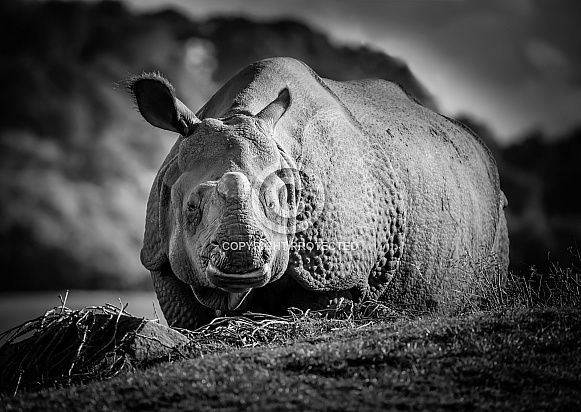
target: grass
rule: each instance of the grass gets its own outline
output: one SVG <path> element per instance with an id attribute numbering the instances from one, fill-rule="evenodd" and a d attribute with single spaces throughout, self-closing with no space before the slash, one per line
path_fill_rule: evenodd
<path id="1" fill-rule="evenodd" d="M 382 304 L 367 303 L 359 305 L 343 302 L 327 312 L 294 312 L 283 318 L 259 315 L 219 319 L 213 324 L 187 334 L 189 342 L 175 361 L 119 370 L 113 377 L 92 381 L 0 396 L 0 410 L 355 410 L 581 410 L 581 290 L 579 270 L 554 267 L 547 275 L 534 270 L 526 277 L 511 275 L 509 279 L 485 295 L 483 290 L 474 292 L 478 304 L 467 302 L 465 312 L 453 316 L 402 313 Z"/>

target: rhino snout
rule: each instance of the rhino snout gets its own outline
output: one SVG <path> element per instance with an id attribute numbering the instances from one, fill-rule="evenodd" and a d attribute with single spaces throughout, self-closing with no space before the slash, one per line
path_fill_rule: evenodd
<path id="1" fill-rule="evenodd" d="M 251 241 L 225 242 L 219 243 L 213 241 L 214 247 L 206 268 L 206 276 L 209 282 L 215 287 L 231 293 L 239 292 L 263 286 L 269 282 L 271 275 L 271 259 L 272 253 L 270 244 L 263 239 L 255 243 Z"/>
<path id="2" fill-rule="evenodd" d="M 220 179 L 215 187 L 216 204 L 221 206 L 221 215 L 211 238 L 209 253 L 205 271 L 207 281 L 213 286 L 228 292 L 233 293 L 263 286 L 271 280 L 274 272 L 277 277 L 280 271 L 280 258 L 276 260 L 274 255 L 278 256 L 280 248 L 273 237 L 261 227 L 260 222 L 261 216 L 257 216 L 250 202 L 259 200 L 252 196 L 252 186 L 246 175 L 240 172 L 226 172 Z"/>
<path id="3" fill-rule="evenodd" d="M 272 245 L 263 237 L 256 240 L 248 239 L 242 240 L 212 241 L 213 249 L 210 255 L 209 263 L 211 263 L 222 271 L 235 274 L 246 273 L 250 272 L 258 268 L 271 263 L 273 252 Z"/>

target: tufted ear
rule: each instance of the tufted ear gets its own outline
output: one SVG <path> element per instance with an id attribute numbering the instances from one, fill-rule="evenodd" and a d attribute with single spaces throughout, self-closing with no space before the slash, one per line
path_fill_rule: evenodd
<path id="1" fill-rule="evenodd" d="M 127 82 L 127 88 L 133 97 L 142 116 L 151 124 L 162 129 L 179 133 L 185 136 L 189 135 L 193 131 L 193 127 L 200 121 L 190 109 L 186 106 L 176 97 L 174 87 L 164 77 L 157 73 L 144 73 L 142 75 L 130 78 Z"/>

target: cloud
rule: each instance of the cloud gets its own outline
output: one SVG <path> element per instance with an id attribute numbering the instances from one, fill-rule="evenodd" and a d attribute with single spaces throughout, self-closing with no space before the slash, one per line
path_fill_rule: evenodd
<path id="1" fill-rule="evenodd" d="M 574 69 L 569 59 L 563 51 L 545 41 L 536 39 L 531 39 L 525 46 L 525 52 L 534 68 L 536 68 L 539 74 L 550 82 L 559 83 L 567 82 L 571 81 L 574 73 Z"/>
<path id="2" fill-rule="evenodd" d="M 419 79 L 438 100 L 443 110 L 450 114 L 468 113 L 488 123 L 495 133 L 507 141 L 533 128 L 541 128 L 552 133 L 559 133 L 581 122 L 581 116 L 568 107 L 569 102 L 576 102 L 581 86 L 581 39 L 578 18 L 581 14 L 581 3 L 575 0 L 459 1 L 357 1 L 337 0 L 332 2 L 297 0 L 290 2 L 274 2 L 267 0 L 250 0 L 242 3 L 234 0 L 189 2 L 185 0 L 167 0 L 164 4 L 176 5 L 193 15 L 204 17 L 216 13 L 241 14 L 262 19 L 290 17 L 306 21 L 328 33 L 338 41 L 359 44 L 370 44 L 404 60 Z M 135 7 L 160 7 L 160 2 L 130 0 Z M 549 99 L 541 105 L 539 99 Z"/>
<path id="3" fill-rule="evenodd" d="M 3 19 L 13 23 L 0 26 L 9 44 L 23 37 L 17 47 L 3 47 L 0 71 L 10 80 L 3 89 L 2 100 L 11 111 L 0 124 L 0 261 L 11 278 L 5 289 L 80 287 L 126 288 L 151 284 L 148 274 L 139 261 L 148 195 L 157 170 L 175 141 L 175 134 L 154 129 L 133 109 L 129 94 L 114 87 L 114 83 L 140 71 L 158 69 L 173 80 L 185 102 L 199 109 L 217 88 L 211 77 L 213 51 L 203 44 L 184 44 L 181 39 L 176 39 L 166 27 L 152 25 L 145 17 L 131 15 L 113 1 L 93 5 L 73 4 L 25 3 Z M 28 33 L 27 25 L 41 29 Z M 71 44 L 70 37 L 79 40 Z"/>

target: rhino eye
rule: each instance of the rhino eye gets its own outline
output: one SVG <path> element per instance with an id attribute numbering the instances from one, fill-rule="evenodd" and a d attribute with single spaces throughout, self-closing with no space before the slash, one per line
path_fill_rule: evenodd
<path id="1" fill-rule="evenodd" d="M 295 189 L 292 178 L 293 178 L 292 174 L 289 169 L 281 169 L 275 173 L 282 182 L 282 183 L 278 188 L 278 198 L 281 205 L 286 203 L 290 204 L 294 202 L 295 196 Z"/>
<path id="2" fill-rule="evenodd" d="M 196 225 L 199 223 L 201 215 L 201 201 L 202 197 L 198 191 L 194 191 L 196 192 L 192 193 L 186 204 L 185 209 L 185 214 L 189 223 Z"/>
<path id="3" fill-rule="evenodd" d="M 201 216 L 201 212 L 199 206 L 199 204 L 195 204 L 188 202 L 186 210 L 186 215 L 187 219 L 190 224 L 195 225 L 199 224 L 199 223 Z"/>
<path id="4" fill-rule="evenodd" d="M 271 190 L 266 190 L 264 193 L 264 200 L 265 206 L 269 209 L 274 209 L 276 205 L 275 197 L 274 196 Z"/>
<path id="5" fill-rule="evenodd" d="M 280 187 L 278 191 L 278 195 L 279 201 L 280 204 L 284 204 L 287 203 L 287 199 L 289 199 L 289 193 L 290 195 L 292 189 L 291 185 L 287 184 L 285 184 Z"/>

